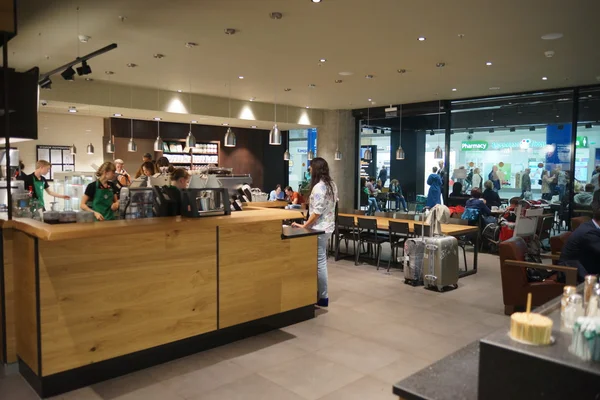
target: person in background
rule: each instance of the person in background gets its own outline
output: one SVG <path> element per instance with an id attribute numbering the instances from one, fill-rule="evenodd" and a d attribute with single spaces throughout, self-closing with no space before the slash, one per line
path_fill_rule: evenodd
<path id="1" fill-rule="evenodd" d="M 156 174 L 156 171 L 155 164 L 149 161 L 142 163 L 142 170 L 143 176 L 150 177 L 151 177 Z"/>
<path id="2" fill-rule="evenodd" d="M 25 167 L 24 162 L 23 164 L 22 160 L 19 160 L 19 170 L 16 171 L 15 174 L 14 178 L 18 180 L 24 180 L 26 175 L 24 171 Z"/>
<path id="3" fill-rule="evenodd" d="M 396 210 L 400 210 L 400 204 L 402 204 L 402 209 L 406 212 L 408 212 L 407 204 L 402 192 L 402 188 L 397 179 L 392 179 L 390 183 L 389 190 L 390 195 L 395 199 Z"/>
<path id="4" fill-rule="evenodd" d="M 388 178 L 388 171 L 386 166 L 384 165 L 383 165 L 379 173 L 378 178 L 381 182 L 381 187 L 384 187 Z"/>
<path id="5" fill-rule="evenodd" d="M 70 199 L 69 196 L 59 194 L 51 190 L 44 175 L 48 174 L 51 168 L 51 164 L 45 160 L 40 160 L 36 162 L 36 168 L 33 173 L 24 177 L 24 187 L 25 191 L 29 191 L 31 187 L 32 198 L 38 200 L 41 208 L 44 208 L 44 191 L 50 196 L 62 199 Z"/>
<path id="6" fill-rule="evenodd" d="M 517 217 L 516 212 L 520 199 L 519 197 L 514 197 L 510 199 L 509 206 L 505 211 L 502 216 L 502 219 L 508 222 L 515 223 Z"/>
<path id="7" fill-rule="evenodd" d="M 441 203 L 441 193 L 443 181 L 442 179 L 442 175 L 438 174 L 438 168 L 433 166 L 432 171 L 427 180 L 427 184 L 430 186 L 428 192 L 426 206 L 432 208 L 436 205 Z"/>
<path id="8" fill-rule="evenodd" d="M 444 167 L 444 161 L 442 160 L 441 159 L 438 163 L 438 170 L 437 174 L 440 176 L 442 184 L 440 185 L 443 187 L 445 180 L 446 171 Z"/>
<path id="9" fill-rule="evenodd" d="M 152 161 L 152 157 L 150 153 L 145 153 L 142 158 L 142 164 L 138 170 L 135 175 L 135 179 L 139 178 L 140 176 L 144 175 L 143 169 L 143 165 L 148 162 L 153 163 Z"/>
<path id="10" fill-rule="evenodd" d="M 574 197 L 574 202 L 576 206 L 587 208 L 591 207 L 594 195 L 594 185 L 590 184 L 585 184 L 585 191 L 577 194 Z"/>
<path id="11" fill-rule="evenodd" d="M 542 189 L 541 187 L 542 199 L 543 199 L 547 201 L 552 201 L 551 183 L 553 180 L 553 178 L 548 171 L 549 170 L 544 169 L 542 172 L 540 182 Z"/>
<path id="12" fill-rule="evenodd" d="M 482 196 L 486 203 L 487 207 L 499 207 L 501 204 L 501 200 L 498 194 L 494 189 L 494 185 L 492 181 L 488 180 L 483 184 L 485 189 Z"/>
<path id="13" fill-rule="evenodd" d="M 375 185 L 375 189 L 379 190 L 377 191 L 380 192 L 381 192 L 384 186 L 383 187 L 383 182 L 379 179 L 378 179 Z"/>
<path id="14" fill-rule="evenodd" d="M 590 183 L 594 185 L 594 191 L 600 189 L 600 165 L 597 165 L 594 170 L 591 177 Z"/>
<path id="15" fill-rule="evenodd" d="M 155 172 L 161 174 L 172 174 L 175 169 L 171 164 L 167 157 L 161 156 L 163 157 L 158 158 L 156 162 L 155 168 Z"/>
<path id="16" fill-rule="evenodd" d="M 295 191 L 290 187 L 292 186 L 287 186 L 285 189 L 285 193 L 287 197 L 287 198 L 291 205 L 297 205 L 299 206 L 305 202 L 304 199 L 300 193 Z"/>
<path id="17" fill-rule="evenodd" d="M 559 194 L 559 199 L 561 202 L 563 198 L 565 195 L 566 188 L 567 182 L 567 177 L 564 171 L 562 171 L 562 167 L 559 163 L 555 168 L 556 186 L 557 187 Z"/>
<path id="18" fill-rule="evenodd" d="M 471 197 L 466 203 L 465 208 L 471 208 L 479 210 L 479 214 L 484 218 L 485 224 L 493 223 L 497 222 L 496 218 L 492 216 L 491 210 L 486 204 L 485 200 L 481 199 L 482 193 L 478 188 L 474 188 L 471 192 Z"/>
<path id="19" fill-rule="evenodd" d="M 309 206 L 309 219 L 303 224 L 294 223 L 294 226 L 324 231 L 326 233 L 318 236 L 317 261 L 317 272 L 318 284 L 317 305 L 323 307 L 328 307 L 328 281 L 327 258 L 327 247 L 328 241 L 335 229 L 336 220 L 335 215 L 336 204 L 338 200 L 338 191 L 335 183 L 330 176 L 328 164 L 323 158 L 317 157 L 312 160 L 311 165 L 311 190 Z"/>
<path id="20" fill-rule="evenodd" d="M 488 175 L 488 180 L 492 181 L 494 191 L 497 192 L 502 189 L 501 188 L 501 184 L 498 172 L 498 168 L 499 169 L 497 165 L 492 166 L 492 170 Z"/>
<path id="21" fill-rule="evenodd" d="M 462 183 L 458 182 L 455 182 L 453 185 L 453 189 L 451 193 L 450 192 L 449 197 L 462 197 L 465 195 L 461 192 L 463 191 L 463 187 Z"/>
<path id="22" fill-rule="evenodd" d="M 280 184 L 277 184 L 275 189 L 270 192 L 268 201 L 284 200 L 285 198 L 285 194 L 282 189 Z"/>
<path id="23" fill-rule="evenodd" d="M 370 215 L 374 215 L 374 212 L 379 212 L 380 210 L 379 206 L 377 202 L 377 197 L 378 191 L 375 187 L 374 182 L 375 184 L 375 177 L 369 177 L 366 184 L 366 189 L 368 196 L 368 206 L 369 204 L 368 213 Z"/>
<path id="24" fill-rule="evenodd" d="M 530 174 L 531 170 L 530 168 L 526 168 L 521 179 L 521 187 L 522 189 L 521 198 L 525 198 L 526 195 L 529 196 L 531 195 L 531 181 Z M 529 195 L 527 195 L 527 192 L 529 192 Z"/>
<path id="25" fill-rule="evenodd" d="M 116 167 L 112 162 L 104 162 L 99 168 L 96 173 L 96 181 L 88 184 L 82 197 L 80 206 L 82 210 L 93 212 L 97 221 L 114 220 L 116 215 L 113 213 L 119 209 L 118 190 L 112 181 L 115 177 Z M 92 203 L 91 207 L 88 206 L 88 202 Z"/>
<path id="26" fill-rule="evenodd" d="M 131 178 L 130 176 L 124 168 L 124 161 L 121 159 L 115 159 L 114 163 L 116 167 L 116 182 L 118 187 L 125 187 L 130 185 L 131 183 Z"/>
<path id="27" fill-rule="evenodd" d="M 480 173 L 480 169 L 479 168 L 475 168 L 473 173 L 472 182 L 472 188 L 477 188 L 481 190 L 483 189 L 483 179 Z"/>
<path id="28" fill-rule="evenodd" d="M 587 274 L 600 274 L 600 264 L 598 261 L 600 258 L 600 208 L 593 208 L 593 219 L 580 225 L 569 237 L 562 249 L 560 256 L 559 264 L 566 266 L 576 267 L 578 271 L 578 278 L 581 282 Z"/>

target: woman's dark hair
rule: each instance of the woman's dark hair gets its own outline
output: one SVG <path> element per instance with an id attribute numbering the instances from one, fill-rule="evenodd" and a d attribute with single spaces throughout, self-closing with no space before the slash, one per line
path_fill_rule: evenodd
<path id="1" fill-rule="evenodd" d="M 510 199 L 509 204 L 512 205 L 516 205 L 514 206 L 518 205 L 521 199 L 520 197 L 514 197 Z"/>
<path id="2" fill-rule="evenodd" d="M 330 178 L 328 164 L 326 160 L 320 157 L 317 157 L 312 160 L 310 165 L 311 169 L 311 192 L 315 185 L 322 181 L 323 181 L 326 186 L 326 194 L 333 196 L 334 192 L 331 176 Z"/>
<path id="3" fill-rule="evenodd" d="M 361 177 L 360 180 L 361 188 L 364 188 L 366 185 L 366 181 L 367 181 L 365 177 Z"/>
<path id="4" fill-rule="evenodd" d="M 154 163 L 150 161 L 149 161 L 142 163 L 142 171 L 144 167 L 145 168 L 150 171 L 153 176 L 156 172 Z"/>
<path id="5" fill-rule="evenodd" d="M 186 169 L 182 168 L 175 168 L 171 174 L 171 180 L 173 181 L 177 181 L 182 178 L 188 179 L 190 176 L 190 175 Z"/>
<path id="6" fill-rule="evenodd" d="M 173 173 L 175 168 L 171 165 L 169 159 L 163 156 L 156 161 L 156 169 L 160 172 L 161 172 L 160 168 L 163 167 L 168 167 L 167 172 L 169 173 Z"/>
<path id="7" fill-rule="evenodd" d="M 481 192 L 479 188 L 473 188 L 471 191 L 471 196 L 476 199 L 479 199 L 481 196 Z"/>
<path id="8" fill-rule="evenodd" d="M 462 183 L 458 182 L 455 182 L 453 185 L 453 189 L 452 193 L 460 195 L 462 192 Z"/>
<path id="9" fill-rule="evenodd" d="M 291 186 L 286 186 L 284 190 L 285 192 L 290 191 L 294 192 L 293 191 L 293 190 Z"/>

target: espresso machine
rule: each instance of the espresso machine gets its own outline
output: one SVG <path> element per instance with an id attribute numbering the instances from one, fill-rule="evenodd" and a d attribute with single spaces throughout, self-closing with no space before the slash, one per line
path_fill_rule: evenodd
<path id="1" fill-rule="evenodd" d="M 16 180 L 15 176 L 20 172 L 19 165 L 19 150 L 11 148 L 9 149 L 10 159 L 10 166 L 7 166 L 6 148 L 0 148 L 0 212 L 6 212 L 8 209 L 8 187 L 7 176 L 11 175 L 11 181 L 10 188 L 15 208 L 27 208 L 29 205 L 29 199 L 25 191 L 24 182 L 20 180 Z"/>

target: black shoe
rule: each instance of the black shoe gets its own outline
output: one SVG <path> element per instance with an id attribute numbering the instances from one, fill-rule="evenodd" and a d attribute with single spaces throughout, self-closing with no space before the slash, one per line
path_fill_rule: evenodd
<path id="1" fill-rule="evenodd" d="M 324 307 L 328 307 L 328 302 L 329 302 L 328 298 L 320 298 L 317 303 L 317 306 Z"/>

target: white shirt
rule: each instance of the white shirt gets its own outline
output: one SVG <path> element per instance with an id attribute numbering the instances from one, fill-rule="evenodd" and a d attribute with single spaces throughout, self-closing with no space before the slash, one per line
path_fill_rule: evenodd
<path id="1" fill-rule="evenodd" d="M 327 194 L 327 185 L 322 181 L 314 186 L 310 195 L 310 200 L 309 209 L 310 215 L 319 215 L 315 223 L 311 228 L 318 230 L 322 230 L 329 234 L 335 231 L 335 206 L 338 195 L 337 187 L 334 182 L 331 183 L 333 188 L 333 194 Z"/>

